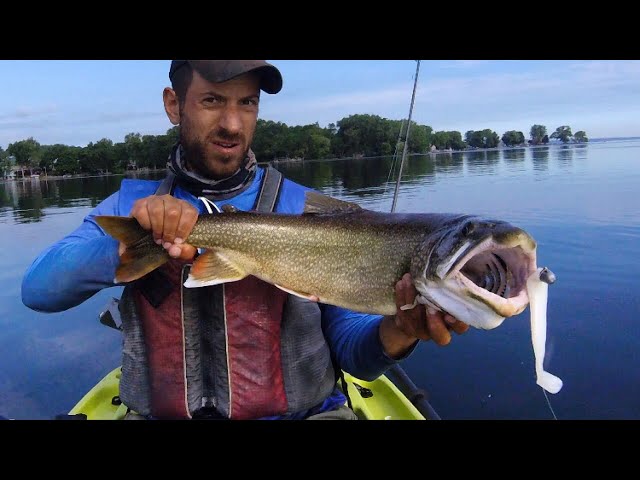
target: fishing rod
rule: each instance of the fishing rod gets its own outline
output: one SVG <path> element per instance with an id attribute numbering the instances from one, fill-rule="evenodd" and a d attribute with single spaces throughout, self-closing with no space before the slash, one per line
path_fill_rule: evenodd
<path id="1" fill-rule="evenodd" d="M 419 411 L 427 420 L 440 420 L 440 417 L 428 401 L 426 391 L 416 386 L 407 373 L 396 363 L 386 372 L 388 377 Z M 414 78 L 414 83 L 408 118 L 402 156 L 391 209 L 391 213 L 395 212 L 401 179 L 408 148 L 408 143 L 413 109 L 419 74 L 420 60 L 417 60 L 416 71 Z"/>
<path id="2" fill-rule="evenodd" d="M 414 105 L 420 65 L 420 60 L 416 60 L 417 63 L 413 89 L 408 118 L 407 127 L 403 149 L 399 173 L 397 179 L 391 210 L 391 214 L 395 211 L 396 205 L 401 179 L 403 168 L 405 162 L 408 146 L 409 135 L 411 124 L 412 113 Z"/>
<path id="3" fill-rule="evenodd" d="M 440 418 L 428 401 L 426 392 L 415 385 L 405 371 L 397 364 L 388 369 L 389 378 L 420 412 L 426 419 L 435 419 L 440 420 Z M 420 60 L 416 60 L 417 63 L 407 125 L 401 161 L 391 208 L 391 213 L 395 212 L 401 179 L 404 165 L 407 153 L 412 114 L 414 105 L 420 66 Z M 548 284 L 555 283 L 555 275 L 545 267 L 540 274 L 540 280 Z M 542 388 L 548 406 L 555 420 L 557 420 L 557 418 L 544 388 Z M 402 132 L 402 126 L 401 124 L 400 136 Z"/>

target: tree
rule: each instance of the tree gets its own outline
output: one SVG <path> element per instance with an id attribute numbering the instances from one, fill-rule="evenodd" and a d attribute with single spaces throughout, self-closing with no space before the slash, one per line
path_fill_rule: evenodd
<path id="1" fill-rule="evenodd" d="M 502 137 L 502 141 L 506 147 L 516 146 L 521 145 L 525 143 L 525 138 L 523 132 L 511 130 L 504 133 Z"/>
<path id="2" fill-rule="evenodd" d="M 148 166 L 144 164 L 145 157 L 143 151 L 142 137 L 140 133 L 130 133 L 125 136 L 124 142 L 127 155 L 127 163 L 134 164 L 140 166 Z M 123 166 L 126 168 L 127 165 Z"/>
<path id="3" fill-rule="evenodd" d="M 113 143 L 110 139 L 104 138 L 95 143 L 91 143 L 84 148 L 83 152 L 83 156 L 80 160 L 82 166 L 82 170 L 94 173 L 108 173 L 109 171 L 114 169 L 114 160 L 116 151 L 113 147 Z"/>
<path id="4" fill-rule="evenodd" d="M 26 140 L 19 141 L 8 145 L 7 152 L 10 155 L 14 156 L 16 159 L 16 164 L 28 168 L 32 175 L 32 170 L 35 165 L 38 165 L 41 157 L 41 146 L 32 136 Z"/>
<path id="5" fill-rule="evenodd" d="M 40 167 L 47 169 L 47 173 L 55 171 L 56 175 L 74 174 L 79 172 L 79 167 L 78 160 L 82 147 L 70 146 L 60 144 L 56 144 L 42 147 L 42 158 L 40 162 Z"/>
<path id="6" fill-rule="evenodd" d="M 480 131 L 467 131 L 465 135 L 465 140 L 468 145 L 472 147 L 479 148 L 494 148 L 498 146 L 500 139 L 497 133 L 489 129 L 487 129 Z"/>
<path id="7" fill-rule="evenodd" d="M 565 125 L 566 126 L 561 126 L 557 128 L 555 132 L 551 134 L 551 139 L 557 139 L 561 140 L 565 144 L 571 140 L 573 136 L 570 127 Z"/>
<path id="8" fill-rule="evenodd" d="M 461 133 L 457 131 L 441 131 L 435 132 L 432 136 L 432 142 L 435 147 L 439 150 L 449 149 L 456 150 L 464 150 L 467 145 L 465 141 L 463 141 Z"/>
<path id="9" fill-rule="evenodd" d="M 408 150 L 412 153 L 426 153 L 428 150 L 431 143 L 432 133 L 432 128 L 429 126 L 419 125 L 412 121 L 409 136 L 410 136 L 409 141 Z"/>
<path id="10" fill-rule="evenodd" d="M 170 147 L 168 150 L 161 136 L 147 135 L 142 136 L 142 154 L 145 164 L 151 168 L 156 169 L 160 166 L 164 166 L 166 163 L 170 153 Z"/>
<path id="11" fill-rule="evenodd" d="M 11 170 L 12 166 L 12 164 L 8 157 L 4 157 L 0 156 L 0 174 L 1 174 L 3 178 L 9 174 Z"/>
<path id="12" fill-rule="evenodd" d="M 544 144 L 548 143 L 547 131 L 545 126 L 535 124 L 531 127 L 530 132 L 530 139 L 529 143 L 535 145 Z"/>
<path id="13" fill-rule="evenodd" d="M 258 159 L 269 160 L 284 157 L 288 157 L 287 140 L 289 133 L 289 128 L 286 124 L 279 122 L 269 121 L 258 119 L 253 141 L 251 147 L 253 151 Z"/>
<path id="14" fill-rule="evenodd" d="M 589 141 L 585 131 L 579 131 L 574 134 L 574 141 L 578 143 L 586 143 Z"/>

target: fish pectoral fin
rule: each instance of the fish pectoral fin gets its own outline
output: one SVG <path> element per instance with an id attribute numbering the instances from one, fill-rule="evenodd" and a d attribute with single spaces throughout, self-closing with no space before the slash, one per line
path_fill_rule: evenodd
<path id="1" fill-rule="evenodd" d="M 309 300 L 313 302 L 319 302 L 319 297 L 309 294 L 305 292 L 299 292 L 289 289 L 286 288 L 277 284 L 274 284 L 276 287 L 292 295 Z"/>
<path id="2" fill-rule="evenodd" d="M 232 262 L 221 253 L 213 250 L 208 250 L 196 258 L 190 271 L 188 279 L 184 282 L 184 287 L 193 288 L 208 286 L 237 281 L 244 278 L 249 274 Z"/>
<path id="3" fill-rule="evenodd" d="M 349 213 L 361 211 L 364 210 L 358 204 L 337 199 L 314 191 L 307 191 L 305 194 L 305 204 L 303 214 L 326 214 Z"/>

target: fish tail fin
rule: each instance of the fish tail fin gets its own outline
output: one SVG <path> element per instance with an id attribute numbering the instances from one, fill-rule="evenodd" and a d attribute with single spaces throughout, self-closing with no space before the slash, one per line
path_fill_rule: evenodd
<path id="1" fill-rule="evenodd" d="M 556 376 L 550 373 L 545 371 L 541 371 L 538 375 L 537 382 L 535 382 L 545 390 L 553 394 L 555 394 L 559 392 L 563 385 L 563 381 Z"/>
<path id="2" fill-rule="evenodd" d="M 117 240 L 125 244 L 126 249 L 120 258 L 120 263 L 116 270 L 115 283 L 123 283 L 134 281 L 161 266 L 171 258 L 162 246 L 155 243 L 150 232 L 142 228 L 135 218 L 116 216 L 96 216 L 95 219 L 99 226 L 108 234 Z"/>

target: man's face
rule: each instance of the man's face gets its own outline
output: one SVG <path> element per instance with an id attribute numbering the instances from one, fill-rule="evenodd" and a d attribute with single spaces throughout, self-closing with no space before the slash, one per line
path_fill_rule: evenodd
<path id="1" fill-rule="evenodd" d="M 185 152 L 187 166 L 206 178 L 220 179 L 228 177 L 237 171 L 246 156 L 252 141 L 258 117 L 260 92 L 258 75 L 251 72 L 222 83 L 211 83 L 194 71 L 192 83 L 188 89 L 184 103 L 180 110 L 180 139 Z"/>

